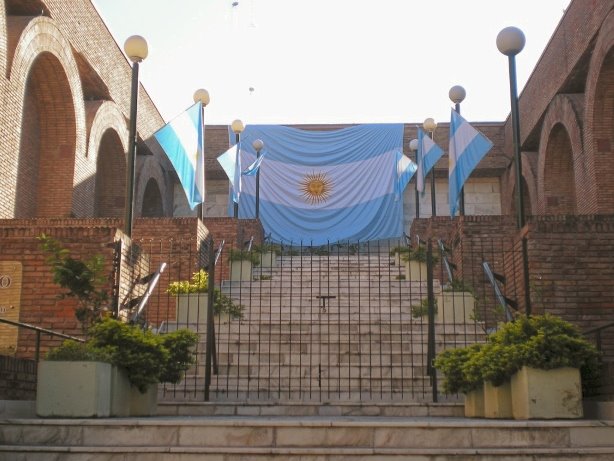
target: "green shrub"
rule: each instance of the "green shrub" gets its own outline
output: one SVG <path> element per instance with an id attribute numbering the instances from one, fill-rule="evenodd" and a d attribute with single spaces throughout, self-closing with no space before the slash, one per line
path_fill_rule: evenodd
<path id="1" fill-rule="evenodd" d="M 202 269 L 193 274 L 191 280 L 187 281 L 175 281 L 170 283 L 167 290 L 168 293 L 173 295 L 195 293 L 204 293 L 208 292 L 208 273 Z"/>
<path id="2" fill-rule="evenodd" d="M 262 254 L 272 252 L 276 254 L 278 256 L 280 256 L 282 252 L 281 249 L 280 245 L 267 243 L 264 243 L 259 245 L 255 245 L 252 247 L 252 251 L 257 254 Z"/>
<path id="3" fill-rule="evenodd" d="M 419 246 L 415 248 L 410 248 L 409 252 L 407 252 L 401 256 L 402 261 L 406 262 L 410 261 L 414 261 L 426 263 L 427 259 L 427 248 L 424 246 Z M 437 264 L 439 261 L 439 257 L 436 251 L 432 251 L 432 260 L 433 264 Z"/>
<path id="4" fill-rule="evenodd" d="M 229 261 L 250 261 L 253 266 L 259 266 L 260 262 L 259 254 L 251 251 L 237 249 L 231 248 L 229 254 Z"/>
<path id="5" fill-rule="evenodd" d="M 462 279 L 454 278 L 444 287 L 443 291 L 448 292 L 468 292 L 473 294 L 474 292 L 473 288 Z"/>
<path id="6" fill-rule="evenodd" d="M 392 248 L 391 249 L 389 253 L 390 256 L 395 256 L 395 254 L 404 255 L 406 255 L 410 253 L 410 247 L 406 246 L 396 246 Z"/>
<path id="7" fill-rule="evenodd" d="M 412 317 L 417 318 L 423 317 L 428 315 L 428 309 L 429 307 L 428 298 L 423 298 L 420 303 L 421 304 L 412 305 L 411 308 Z M 438 303 L 436 297 L 434 300 L 434 313 L 436 314 L 438 311 Z"/>
<path id="8" fill-rule="evenodd" d="M 473 355 L 479 352 L 483 346 L 482 344 L 474 344 L 465 348 L 448 349 L 438 354 L 434 362 L 434 367 L 442 372 L 446 376 L 443 385 L 444 391 L 450 394 L 465 393 L 478 388 L 483 382 L 481 376 L 477 373 L 468 374 L 466 370 L 466 365 Z"/>
<path id="9" fill-rule="evenodd" d="M 75 340 L 65 340 L 59 347 L 52 349 L 46 354 L 45 359 L 52 361 L 92 361 L 112 363 L 112 358 L 105 350 L 94 347 L 91 343 L 74 341 Z"/>

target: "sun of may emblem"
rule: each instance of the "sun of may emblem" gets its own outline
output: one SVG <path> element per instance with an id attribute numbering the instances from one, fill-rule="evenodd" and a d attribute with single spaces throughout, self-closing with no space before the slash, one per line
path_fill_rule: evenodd
<path id="1" fill-rule="evenodd" d="M 332 181 L 327 177 L 326 173 L 314 173 L 306 174 L 301 182 L 300 186 L 303 198 L 311 204 L 318 204 L 324 202 L 329 198 L 332 191 Z"/>

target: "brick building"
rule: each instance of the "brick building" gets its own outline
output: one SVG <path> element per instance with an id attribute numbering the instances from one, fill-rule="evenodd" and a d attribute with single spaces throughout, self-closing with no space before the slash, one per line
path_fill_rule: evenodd
<path id="1" fill-rule="evenodd" d="M 32 245 L 22 243 L 28 228 L 46 229 L 71 228 L 65 234 L 76 241 L 79 237 L 98 249 L 104 247 L 104 238 L 121 241 L 121 221 L 97 218 L 120 218 L 124 211 L 131 66 L 89 0 L 0 0 L 0 231 L 0 261 L 22 260 L 25 280 L 29 255 L 40 265 Z M 545 294 L 555 301 L 561 296 L 569 302 L 554 309 L 584 325 L 613 319 L 614 295 L 603 275 L 614 267 L 612 252 L 614 203 L 613 163 L 614 130 L 614 0 L 573 0 L 519 97 L 522 160 L 522 182 L 526 199 L 526 214 L 532 217 L 521 235 L 529 237 L 532 267 L 549 276 Z M 151 135 L 165 123 L 144 87 L 139 87 L 138 146 L 135 192 L 135 216 L 166 218 L 190 215 L 171 165 Z M 511 119 L 474 125 L 495 143 L 466 186 L 467 215 L 515 215 Z M 206 135 L 207 201 L 204 224 L 218 240 L 237 229 L 224 221 L 228 182 L 214 158 L 228 148 L 227 126 L 208 126 Z M 578 241 L 591 251 L 581 265 L 583 273 L 602 287 L 589 297 L 564 297 L 551 285 L 562 277 L 561 264 L 577 264 Z M 40 297 L 40 293 L 24 285 L 21 301 L 25 317 L 47 326 L 59 326 L 50 320 L 54 306 L 39 306 L 39 316 L 26 309 L 25 301 Z M 447 156 L 436 165 L 439 209 L 446 209 Z M 483 221 L 493 236 L 493 221 L 470 217 L 455 219 L 468 224 L 446 229 L 447 236 L 461 236 L 469 226 L 475 231 Z M 411 186 L 406 192 L 406 229 L 410 228 L 415 205 Z M 414 227 L 435 232 L 443 221 L 413 222 Z M 416 136 L 415 123 L 406 124 L 404 146 Z M 435 139 L 443 148 L 447 124 L 441 124 Z M 206 236 L 209 232 L 194 224 L 194 236 Z M 568 276 L 582 294 L 582 280 Z M 332 129 L 340 126 L 300 126 L 307 129 Z M 560 260 L 551 260 L 554 247 L 559 248 Z M 509 220 L 500 220 L 500 228 L 509 231 Z"/>

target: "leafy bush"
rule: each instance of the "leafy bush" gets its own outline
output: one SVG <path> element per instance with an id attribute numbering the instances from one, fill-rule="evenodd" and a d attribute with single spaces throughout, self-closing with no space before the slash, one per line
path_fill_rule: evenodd
<path id="1" fill-rule="evenodd" d="M 55 361 L 92 361 L 112 363 L 112 358 L 105 350 L 95 347 L 90 343 L 71 340 L 65 340 L 60 347 L 50 350 L 46 355 L 46 360 Z"/>
<path id="2" fill-rule="evenodd" d="M 474 292 L 473 288 L 462 279 L 454 278 L 444 287 L 443 291 L 448 292 L 468 292 L 473 294 Z"/>
<path id="3" fill-rule="evenodd" d="M 252 251 L 243 250 L 231 248 L 229 254 L 229 261 L 250 261 L 253 266 L 259 266 L 260 262 L 259 254 Z"/>
<path id="4" fill-rule="evenodd" d="M 429 307 L 428 298 L 423 298 L 420 303 L 416 305 L 412 305 L 411 308 L 412 317 L 419 318 L 428 315 L 428 309 Z M 438 303 L 436 297 L 434 300 L 434 313 L 438 313 Z"/>
<path id="5" fill-rule="evenodd" d="M 419 246 L 415 248 L 410 248 L 410 251 L 405 253 L 401 257 L 402 261 L 406 262 L 410 261 L 425 262 L 427 261 L 427 248 L 424 246 Z M 433 250 L 432 256 L 432 260 L 433 264 L 439 263 L 439 257 L 437 253 Z"/>
<path id="6" fill-rule="evenodd" d="M 279 256 L 281 255 L 281 248 L 279 245 L 267 243 L 264 243 L 260 245 L 255 245 L 252 247 L 252 251 L 257 254 L 262 254 L 272 252 Z"/>
<path id="7" fill-rule="evenodd" d="M 167 290 L 168 293 L 173 295 L 195 293 L 204 293 L 208 292 L 208 273 L 202 269 L 194 273 L 189 281 L 175 281 L 170 283 Z"/>
<path id="8" fill-rule="evenodd" d="M 501 385 L 524 366 L 546 370 L 567 367 L 580 368 L 584 394 L 589 395 L 598 382 L 599 376 L 598 352 L 595 347 L 586 340 L 574 325 L 556 316 L 546 314 L 541 316 L 518 317 L 515 321 L 503 324 L 500 329 L 487 337 L 487 343 L 474 349 L 471 347 L 463 348 L 464 352 L 454 352 L 444 351 L 435 359 L 435 367 L 441 370 L 446 376 L 446 380 L 451 379 L 453 384 L 445 385 L 454 389 L 462 387 L 467 383 L 489 381 L 496 385 Z"/>
<path id="9" fill-rule="evenodd" d="M 410 253 L 410 247 L 406 246 L 396 246 L 392 248 L 391 247 L 389 254 L 390 256 L 394 256 L 398 253 L 400 255 L 406 255 Z"/>
<path id="10" fill-rule="evenodd" d="M 477 388 L 482 384 L 481 376 L 474 374 L 468 374 L 465 369 L 468 362 L 474 355 L 480 351 L 483 346 L 482 344 L 474 344 L 465 348 L 448 349 L 438 354 L 434 362 L 434 367 L 440 370 L 446 376 L 443 385 L 444 391 L 451 394 L 468 392 Z"/>
<path id="11" fill-rule="evenodd" d="M 72 258 L 69 250 L 65 248 L 55 239 L 42 233 L 38 238 L 43 252 L 47 255 L 45 260 L 53 272 L 53 281 L 66 291 L 58 296 L 62 299 L 67 298 L 75 298 L 78 303 L 75 313 L 76 318 L 80 321 L 85 330 L 94 322 L 102 317 L 104 311 L 109 311 L 109 295 L 105 285 L 107 281 L 104 275 L 104 259 L 99 255 L 95 255 L 86 260 L 80 260 Z"/>

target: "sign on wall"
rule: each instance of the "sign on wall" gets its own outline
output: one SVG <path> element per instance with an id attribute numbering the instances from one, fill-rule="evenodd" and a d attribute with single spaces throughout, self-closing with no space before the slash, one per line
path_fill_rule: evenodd
<path id="1" fill-rule="evenodd" d="M 16 321 L 19 321 L 20 299 L 22 284 L 22 266 L 21 262 L 15 261 L 0 261 L 0 318 Z M 17 346 L 18 329 L 10 325 L 0 323 L 0 354 L 7 355 L 14 355 Z"/>

